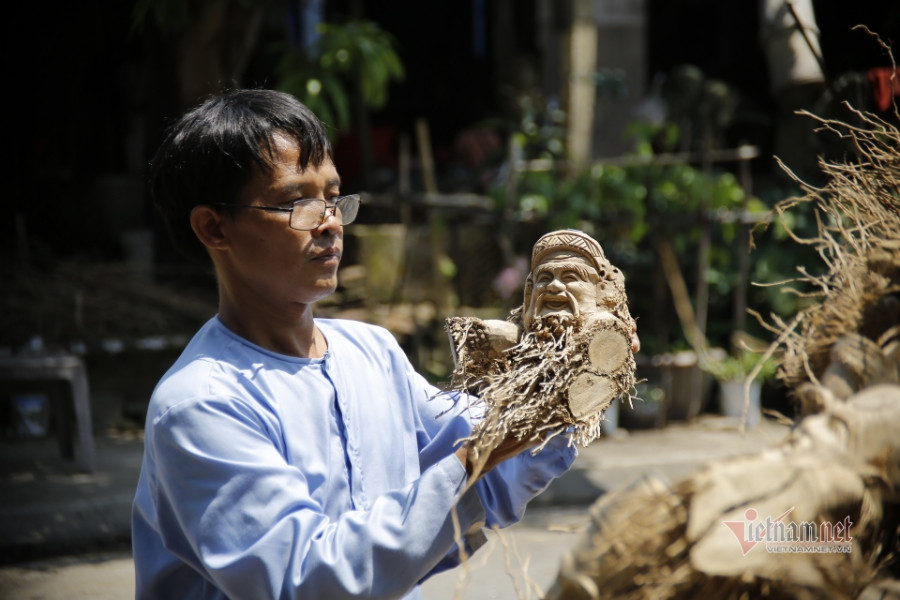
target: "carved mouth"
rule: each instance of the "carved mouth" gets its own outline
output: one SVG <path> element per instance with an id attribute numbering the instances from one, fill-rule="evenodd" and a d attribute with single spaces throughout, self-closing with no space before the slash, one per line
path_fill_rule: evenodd
<path id="1" fill-rule="evenodd" d="M 563 312 L 576 315 L 577 311 L 571 299 L 567 296 L 546 296 L 542 297 L 540 305 L 540 314 L 544 314 L 559 313 Z"/>

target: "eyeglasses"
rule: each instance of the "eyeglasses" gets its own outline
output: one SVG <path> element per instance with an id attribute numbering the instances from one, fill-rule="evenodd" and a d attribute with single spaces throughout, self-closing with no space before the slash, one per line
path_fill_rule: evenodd
<path id="1" fill-rule="evenodd" d="M 330 214 L 340 221 L 341 225 L 347 225 L 353 222 L 357 215 L 361 199 L 360 194 L 353 194 L 334 198 L 331 205 L 325 200 L 316 198 L 295 200 L 290 208 L 239 204 L 217 203 L 213 205 L 230 208 L 247 208 L 261 210 L 268 212 L 277 212 L 290 213 L 289 226 L 294 230 L 307 231 L 315 229 L 322 225 Z"/>

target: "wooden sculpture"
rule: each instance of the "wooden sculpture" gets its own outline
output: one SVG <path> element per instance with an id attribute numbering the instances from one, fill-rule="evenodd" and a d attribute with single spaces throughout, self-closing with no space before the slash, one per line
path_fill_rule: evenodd
<path id="1" fill-rule="evenodd" d="M 638 348 L 635 320 L 629 314 L 623 274 L 607 260 L 599 243 L 579 230 L 559 230 L 543 235 L 533 246 L 530 274 L 526 278 L 523 305 L 511 312 L 507 320 L 484 320 L 472 317 L 452 317 L 446 323 L 456 363 L 450 387 L 474 394 L 485 415 L 472 435 L 477 453 L 487 453 L 510 436 L 520 440 L 545 441 L 571 429 L 574 442 L 586 445 L 599 436 L 604 412 L 615 398 L 629 398 L 636 379 L 633 354 Z"/>

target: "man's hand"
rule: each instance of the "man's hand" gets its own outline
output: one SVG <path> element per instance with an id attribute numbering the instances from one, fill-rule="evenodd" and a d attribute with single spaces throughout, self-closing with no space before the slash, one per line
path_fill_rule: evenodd
<path id="1" fill-rule="evenodd" d="M 506 439 L 486 457 L 481 457 L 480 464 L 476 464 L 469 451 L 469 443 L 463 444 L 455 453 L 464 466 L 469 477 L 475 476 L 476 481 L 502 462 L 516 456 L 522 452 L 537 445 L 540 440 L 524 440 Z"/>

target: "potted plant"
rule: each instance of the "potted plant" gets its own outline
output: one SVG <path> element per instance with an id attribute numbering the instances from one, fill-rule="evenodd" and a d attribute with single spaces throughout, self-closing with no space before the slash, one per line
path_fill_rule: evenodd
<path id="1" fill-rule="evenodd" d="M 745 350 L 741 350 L 729 356 L 723 352 L 720 356 L 711 357 L 702 367 L 716 379 L 719 385 L 719 400 L 721 413 L 726 416 L 739 418 L 746 427 L 755 427 L 759 423 L 761 415 L 761 405 L 760 400 L 762 383 L 766 380 L 774 377 L 777 366 L 774 360 L 765 354 Z"/>

